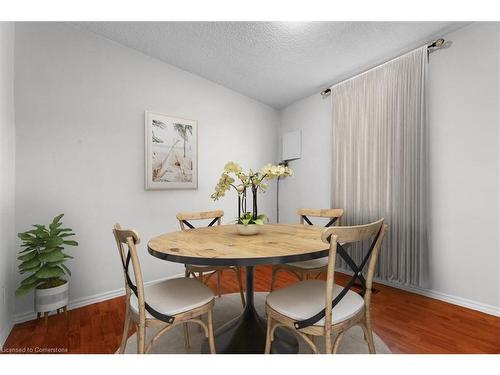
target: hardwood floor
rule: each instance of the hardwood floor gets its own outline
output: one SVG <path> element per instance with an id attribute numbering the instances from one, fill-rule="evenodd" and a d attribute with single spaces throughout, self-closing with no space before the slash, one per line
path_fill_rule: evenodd
<path id="1" fill-rule="evenodd" d="M 500 353 L 500 319 L 492 316 L 376 283 L 377 293 L 373 293 L 372 311 L 374 330 L 394 353 Z M 64 314 L 50 316 L 48 327 L 44 325 L 43 319 L 18 324 L 14 327 L 3 348 L 9 350 L 26 348 L 34 352 L 50 349 L 65 353 L 114 353 L 120 344 L 124 315 L 124 296 L 69 311 L 67 319 Z M 255 290 L 260 291 L 269 291 L 271 273 L 269 265 L 256 268 L 255 277 Z M 238 292 L 238 286 L 232 272 L 226 272 L 222 284 L 223 293 Z M 276 286 L 280 287 L 296 281 L 293 276 L 283 273 L 279 273 Z M 343 284 L 348 279 L 344 274 L 337 274 L 336 283 Z"/>

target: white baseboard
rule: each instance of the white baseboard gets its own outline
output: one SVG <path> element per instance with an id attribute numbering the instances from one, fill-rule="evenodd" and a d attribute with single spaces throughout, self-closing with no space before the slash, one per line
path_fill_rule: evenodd
<path id="1" fill-rule="evenodd" d="M 14 325 L 14 323 L 10 321 L 2 328 L 2 329 L 0 332 L 0 353 L 2 348 L 3 350 L 3 346 L 9 335 Z"/>
<path id="2" fill-rule="evenodd" d="M 479 302 L 429 289 L 425 289 L 417 287 L 404 285 L 403 284 L 378 278 L 374 278 L 374 281 L 378 283 L 417 294 L 467 308 L 495 316 L 500 317 L 500 307 Z M 349 271 L 341 269 L 337 269 L 336 272 L 352 275 Z"/>
<path id="3" fill-rule="evenodd" d="M 114 298 L 121 296 L 125 294 L 125 289 L 123 288 L 113 290 L 101 293 L 86 297 L 75 299 L 70 301 L 68 305 L 68 309 L 70 310 L 78 308 L 99 302 Z M 36 313 L 33 311 L 26 311 L 28 312 L 19 313 L 14 316 L 14 324 L 21 323 L 27 321 L 32 320 L 36 318 Z M 184 273 L 153 280 L 144 283 L 145 286 L 158 282 L 166 280 L 180 277 L 184 277 Z"/>

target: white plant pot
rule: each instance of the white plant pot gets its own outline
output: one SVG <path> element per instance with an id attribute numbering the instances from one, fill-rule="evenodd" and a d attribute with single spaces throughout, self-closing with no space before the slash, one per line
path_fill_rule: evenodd
<path id="1" fill-rule="evenodd" d="M 40 313 L 53 311 L 68 305 L 69 297 L 69 280 L 64 284 L 53 288 L 43 289 L 39 289 L 35 288 L 35 311 Z"/>
<path id="2" fill-rule="evenodd" d="M 237 232 L 241 235 L 249 236 L 258 234 L 260 231 L 259 225 L 255 224 L 244 225 L 242 224 L 236 224 Z"/>

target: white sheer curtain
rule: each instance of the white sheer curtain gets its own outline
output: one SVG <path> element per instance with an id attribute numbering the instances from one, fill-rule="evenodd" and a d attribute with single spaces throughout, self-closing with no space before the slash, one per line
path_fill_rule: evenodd
<path id="1" fill-rule="evenodd" d="M 346 211 L 341 225 L 368 223 L 384 216 L 390 227 L 379 259 L 378 274 L 380 278 L 416 286 L 424 286 L 427 280 L 428 234 L 428 174 L 426 96 L 426 87 L 428 56 L 426 47 L 422 47 L 398 58 L 331 88 L 333 117 L 332 203 L 332 207 L 342 208 Z M 350 255 L 359 263 L 364 252 L 361 248 L 353 248 Z M 342 261 L 338 266 L 348 269 Z"/>

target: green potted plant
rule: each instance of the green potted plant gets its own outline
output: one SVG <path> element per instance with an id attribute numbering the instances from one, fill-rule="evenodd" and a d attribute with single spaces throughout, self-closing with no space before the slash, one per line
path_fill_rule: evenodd
<path id="1" fill-rule="evenodd" d="M 67 306 L 69 297 L 69 278 L 72 274 L 64 263 L 69 259 L 74 258 L 62 252 L 66 246 L 78 246 L 77 242 L 67 238 L 75 235 L 71 228 L 62 228 L 61 220 L 64 214 L 60 214 L 54 218 L 48 228 L 44 225 L 33 225 L 34 229 L 17 234 L 22 241 L 20 254 L 17 259 L 21 262 L 18 267 L 20 274 L 29 274 L 29 276 L 21 281 L 21 285 L 16 289 L 16 295 L 20 296 L 28 293 L 33 289 L 35 293 L 35 309 L 37 313 L 46 313 Z"/>
<path id="2" fill-rule="evenodd" d="M 241 166 L 231 161 L 225 164 L 224 170 L 216 186 L 214 192 L 211 196 L 212 200 L 217 200 L 224 196 L 226 192 L 233 188 L 235 189 L 238 195 L 238 216 L 236 225 L 238 233 L 242 235 L 253 235 L 259 233 L 259 226 L 264 224 L 268 220 L 266 215 L 258 213 L 258 202 L 257 197 L 259 191 L 265 191 L 268 186 L 266 182 L 281 177 L 285 177 L 293 175 L 293 171 L 288 166 L 267 164 L 258 173 L 251 170 L 247 173 L 243 172 Z M 247 211 L 247 191 L 249 188 L 252 193 L 252 211 Z M 239 183 L 235 182 L 238 178 Z"/>

